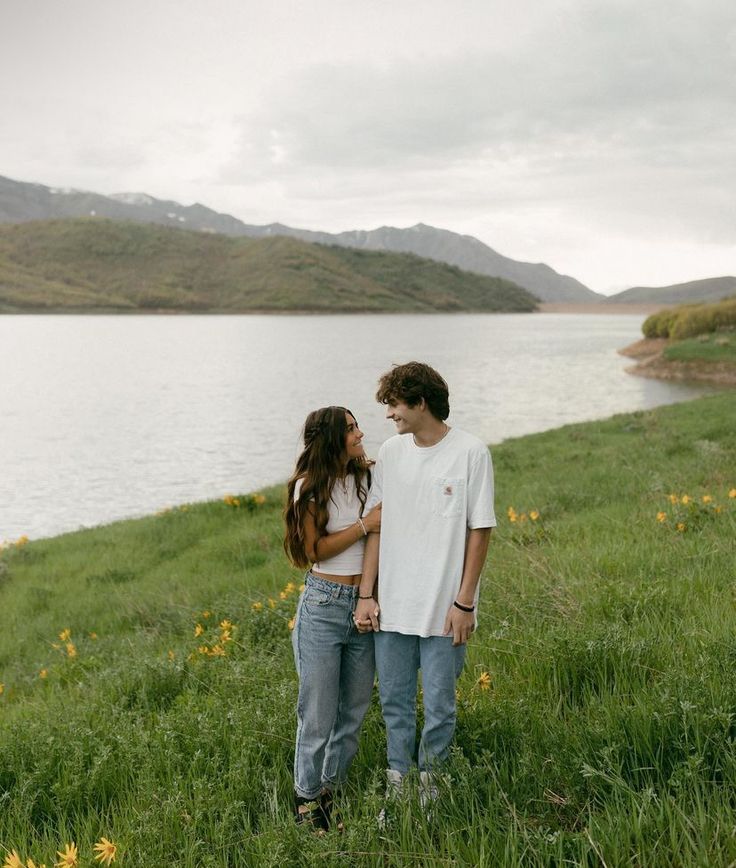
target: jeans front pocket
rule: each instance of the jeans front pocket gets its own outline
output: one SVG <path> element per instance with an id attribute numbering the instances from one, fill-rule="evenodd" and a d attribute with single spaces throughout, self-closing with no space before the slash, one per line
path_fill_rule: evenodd
<path id="1" fill-rule="evenodd" d="M 319 607 L 328 605 L 332 599 L 332 594 L 324 588 L 307 585 L 304 592 L 303 604 L 308 607 Z"/>
<path id="2" fill-rule="evenodd" d="M 457 517 L 463 515 L 465 507 L 466 480 L 462 478 L 452 477 L 435 477 L 432 482 L 432 499 L 433 511 L 435 515 L 445 518 Z"/>

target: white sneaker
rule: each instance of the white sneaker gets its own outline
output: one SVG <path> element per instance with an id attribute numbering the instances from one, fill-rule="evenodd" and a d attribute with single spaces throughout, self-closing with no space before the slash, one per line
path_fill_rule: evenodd
<path id="1" fill-rule="evenodd" d="M 449 787 L 450 781 L 449 775 L 424 771 L 420 772 L 419 795 L 420 806 L 422 810 L 427 818 L 431 817 L 435 805 L 438 799 L 440 786 Z"/>
<path id="2" fill-rule="evenodd" d="M 386 769 L 387 785 L 385 795 L 385 800 L 388 805 L 395 802 L 401 796 L 404 776 L 399 772 L 390 768 Z M 377 820 L 378 825 L 381 830 L 385 829 L 387 822 L 387 813 L 386 806 L 381 808 Z"/>
<path id="3" fill-rule="evenodd" d="M 429 806 L 437 800 L 439 793 L 435 777 L 429 771 L 420 771 L 419 796 L 420 805 L 425 814 Z"/>

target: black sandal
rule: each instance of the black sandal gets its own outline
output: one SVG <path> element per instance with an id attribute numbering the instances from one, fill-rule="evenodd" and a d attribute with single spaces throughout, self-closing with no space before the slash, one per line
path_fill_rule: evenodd
<path id="1" fill-rule="evenodd" d="M 323 789 L 319 797 L 319 811 L 321 815 L 324 829 L 329 829 L 331 823 L 333 806 L 333 795 L 331 791 L 327 789 Z"/>
<path id="2" fill-rule="evenodd" d="M 326 831 L 329 825 L 329 817 L 325 815 L 322 803 L 323 795 L 313 799 L 308 799 L 295 794 L 294 801 L 295 822 L 299 825 L 311 826 L 315 831 L 322 832 Z"/>

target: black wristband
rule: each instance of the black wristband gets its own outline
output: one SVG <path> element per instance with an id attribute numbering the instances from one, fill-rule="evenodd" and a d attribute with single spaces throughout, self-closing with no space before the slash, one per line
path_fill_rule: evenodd
<path id="1" fill-rule="evenodd" d="M 475 611 L 475 606 L 465 606 L 461 604 L 456 601 L 454 601 L 453 605 L 460 610 L 467 613 L 471 613 Z"/>
<path id="2" fill-rule="evenodd" d="M 373 599 L 373 595 L 364 596 L 359 594 L 358 597 L 358 598 L 362 600 Z"/>

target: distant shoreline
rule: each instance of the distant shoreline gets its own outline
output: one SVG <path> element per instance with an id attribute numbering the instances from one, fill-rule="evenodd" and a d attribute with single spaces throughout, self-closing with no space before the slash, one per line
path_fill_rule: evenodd
<path id="1" fill-rule="evenodd" d="M 637 314 L 648 315 L 669 306 L 663 303 L 610 303 L 602 302 L 580 303 L 541 302 L 536 312 L 541 313 L 593 314 Z"/>
<path id="2" fill-rule="evenodd" d="M 648 315 L 662 309 L 668 305 L 638 304 L 568 303 L 541 302 L 533 311 L 517 310 L 444 310 L 440 309 L 426 310 L 382 310 L 368 309 L 360 310 L 338 309 L 282 309 L 264 308 L 241 310 L 149 308 L 75 308 L 65 307 L 0 309 L 0 316 L 37 315 L 72 316 L 232 316 L 266 315 L 283 316 L 348 315 L 355 316 L 366 315 L 445 315 L 490 314 L 495 315 L 549 313 L 574 314 L 635 314 Z"/>

